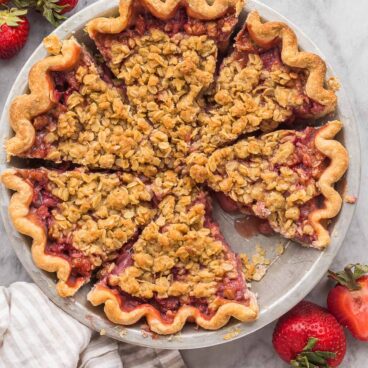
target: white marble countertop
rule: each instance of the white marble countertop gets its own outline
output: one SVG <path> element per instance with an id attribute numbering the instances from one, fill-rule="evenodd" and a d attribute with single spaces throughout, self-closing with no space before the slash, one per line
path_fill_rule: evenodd
<path id="1" fill-rule="evenodd" d="M 340 0 L 265 0 L 264 2 L 287 17 L 301 28 L 309 37 L 315 41 L 335 70 L 336 74 L 347 90 L 354 107 L 360 130 L 363 163 L 368 150 L 366 142 L 368 137 L 368 75 L 367 71 L 368 55 L 367 39 L 368 35 L 368 23 L 366 19 L 368 4 L 367 0 L 356 0 L 352 1 Z M 217 347 L 182 352 L 189 367 L 218 367 L 277 368 L 286 367 L 274 354 L 271 343 L 273 324 L 252 335 Z M 368 226 L 364 224 L 368 210 L 368 193 L 364 190 L 367 183 L 368 165 L 362 165 L 362 189 L 358 202 L 356 214 L 343 246 L 333 264 L 333 268 L 337 269 L 348 263 L 359 262 L 368 262 Z M 0 61 L 0 109 L 4 104 L 7 93 L 23 64 L 45 35 L 53 28 L 39 17 L 31 13 L 31 32 L 29 41 L 18 56 L 9 61 Z M 17 280 L 30 280 L 16 257 L 0 223 L 1 244 L 0 251 L 0 285 L 8 285 Z M 368 352 L 366 344 L 355 341 L 349 337 L 347 354 L 342 367 L 363 368 L 367 366 Z M 307 298 L 325 306 L 328 284 L 323 279 Z M 79 9 L 94 0 L 80 0 Z"/>

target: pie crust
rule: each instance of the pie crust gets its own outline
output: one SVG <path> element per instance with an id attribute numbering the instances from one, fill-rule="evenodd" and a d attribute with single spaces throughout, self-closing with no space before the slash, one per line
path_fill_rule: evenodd
<path id="1" fill-rule="evenodd" d="M 16 135 L 6 142 L 6 148 L 8 155 L 18 155 L 29 149 L 33 144 L 35 140 L 35 130 L 31 120 L 35 117 L 50 110 L 53 106 L 55 102 L 53 96 L 54 86 L 51 78 L 49 74 L 52 71 L 64 71 L 70 69 L 78 62 L 81 50 L 80 46 L 75 40 L 71 39 L 63 42 L 60 55 L 50 56 L 36 63 L 31 69 L 29 75 L 29 87 L 30 93 L 19 97 L 15 98 L 11 105 L 9 110 L 10 124 Z"/>
<path id="2" fill-rule="evenodd" d="M 129 26 L 133 24 L 135 18 L 143 8 L 147 10 L 157 18 L 163 20 L 168 20 L 174 16 L 178 9 L 182 7 L 186 9 L 187 14 L 191 17 L 202 20 L 213 20 L 222 16 L 230 9 L 234 9 L 236 14 L 239 14 L 243 6 L 243 0 L 214 0 L 211 5 L 205 0 L 168 0 L 164 1 L 156 0 L 120 0 L 119 7 L 119 17 L 115 18 L 98 18 L 94 19 L 87 24 L 86 29 L 92 39 L 96 33 L 116 34 L 121 32 Z"/>
<path id="3" fill-rule="evenodd" d="M 233 317 L 243 322 L 249 322 L 257 319 L 259 311 L 257 302 L 255 296 L 251 293 L 248 307 L 238 304 L 240 303 L 229 302 L 220 306 L 214 316 L 209 320 L 203 317 L 197 308 L 190 306 L 182 306 L 177 313 L 172 323 L 168 324 L 164 321 L 157 310 L 152 306 L 146 304 L 137 308 L 130 312 L 125 312 L 121 310 L 118 297 L 109 289 L 101 285 L 95 285 L 88 295 L 88 300 L 95 306 L 104 304 L 104 311 L 109 320 L 117 324 L 128 325 L 134 324 L 142 318 L 146 317 L 148 325 L 153 332 L 164 335 L 178 333 L 183 327 L 187 320 L 193 321 L 202 328 L 210 330 L 216 330 L 227 324 L 231 317 Z"/>
<path id="4" fill-rule="evenodd" d="M 66 283 L 71 272 L 71 267 L 69 262 L 60 257 L 50 255 L 45 253 L 45 249 L 47 241 L 47 234 L 42 226 L 29 216 L 29 207 L 32 201 L 33 195 L 33 189 L 28 183 L 18 176 L 16 170 L 11 169 L 2 173 L 1 178 L 2 183 L 8 188 L 16 192 L 11 198 L 9 206 L 9 214 L 16 229 L 21 233 L 29 236 L 33 239 L 31 248 L 33 260 L 38 267 L 48 272 L 56 272 L 58 280 L 56 287 L 59 295 L 63 297 L 72 296 L 84 284 L 84 280 L 78 280 L 74 286 L 70 286 Z"/>

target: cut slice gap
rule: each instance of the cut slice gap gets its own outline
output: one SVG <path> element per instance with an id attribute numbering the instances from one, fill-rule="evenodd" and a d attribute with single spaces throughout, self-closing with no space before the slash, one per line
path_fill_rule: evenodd
<path id="1" fill-rule="evenodd" d="M 58 171 L 41 169 L 11 170 L 3 172 L 1 179 L 6 187 L 17 192 L 12 196 L 9 208 L 9 212 L 14 225 L 18 231 L 33 238 L 32 251 L 33 258 L 38 267 L 50 272 L 56 272 L 59 280 L 57 285 L 58 293 L 62 296 L 72 296 L 84 283 L 88 282 L 93 272 L 104 263 L 113 261 L 118 255 L 121 248 L 137 235 L 140 230 L 154 217 L 153 194 L 150 186 L 143 183 L 140 179 L 129 174 L 109 174 L 93 173 L 80 169 L 69 171 Z"/>

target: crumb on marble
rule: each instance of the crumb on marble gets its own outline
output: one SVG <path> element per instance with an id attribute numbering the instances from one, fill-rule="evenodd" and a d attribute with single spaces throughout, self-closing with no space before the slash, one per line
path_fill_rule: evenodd
<path id="1" fill-rule="evenodd" d="M 240 334 L 241 330 L 238 326 L 237 328 L 232 329 L 230 332 L 226 333 L 223 337 L 224 340 L 229 340 L 234 338 Z"/>
<path id="2" fill-rule="evenodd" d="M 344 198 L 345 202 L 351 204 L 355 204 L 357 200 L 357 197 L 352 195 L 347 194 L 347 195 L 344 196 Z"/>
<path id="3" fill-rule="evenodd" d="M 339 81 L 336 77 L 331 77 L 327 80 L 327 84 L 329 88 L 329 89 L 335 92 L 339 90 L 341 87 L 341 85 Z"/>
<path id="4" fill-rule="evenodd" d="M 105 329 L 101 329 L 100 331 L 100 335 L 102 336 L 106 335 L 106 330 Z"/>

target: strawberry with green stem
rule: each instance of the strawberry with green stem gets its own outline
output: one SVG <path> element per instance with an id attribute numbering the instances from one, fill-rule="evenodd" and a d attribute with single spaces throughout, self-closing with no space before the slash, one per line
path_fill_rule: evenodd
<path id="1" fill-rule="evenodd" d="M 42 13 L 43 16 L 52 24 L 56 27 L 63 21 L 67 18 L 63 15 L 73 9 L 74 9 L 78 2 L 78 0 L 13 0 L 13 3 L 19 8 L 33 8 Z"/>
<path id="2" fill-rule="evenodd" d="M 345 267 L 344 271 L 338 272 L 329 271 L 328 277 L 337 282 L 336 286 L 329 292 L 327 303 L 329 310 L 343 326 L 347 327 L 355 338 L 364 341 L 368 341 L 368 266 L 359 264 L 353 265 L 351 264 Z"/>
<path id="3" fill-rule="evenodd" d="M 9 9 L 0 10 L 0 59 L 8 59 L 12 57 L 20 51 L 24 46 L 28 38 L 29 32 L 30 27 L 28 19 L 26 17 L 27 10 L 23 9 L 19 9 L 13 8 Z"/>
<path id="4" fill-rule="evenodd" d="M 272 342 L 275 350 L 281 358 L 293 367 L 308 368 L 319 368 L 337 367 L 342 361 L 345 355 L 346 349 L 346 341 L 343 329 L 336 320 L 334 316 L 325 309 L 311 302 L 306 301 L 302 301 L 287 313 L 279 319 L 274 330 Z"/>

